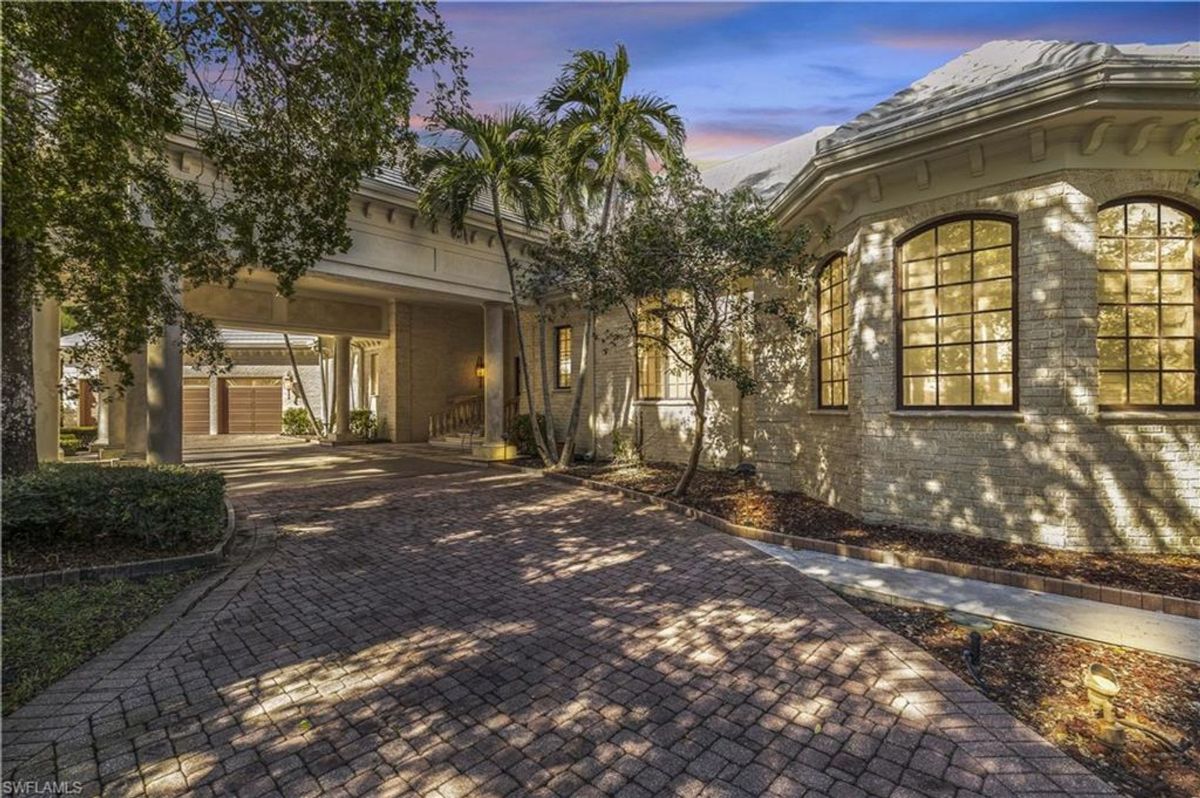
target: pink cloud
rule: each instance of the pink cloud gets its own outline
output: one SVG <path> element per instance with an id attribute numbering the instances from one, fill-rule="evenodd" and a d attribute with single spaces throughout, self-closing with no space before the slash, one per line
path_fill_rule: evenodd
<path id="1" fill-rule="evenodd" d="M 724 126 L 713 128 L 698 125 L 690 128 L 686 146 L 687 155 L 694 161 L 703 162 L 713 162 L 730 159 L 774 144 L 787 138 L 752 130 L 736 130 Z"/>

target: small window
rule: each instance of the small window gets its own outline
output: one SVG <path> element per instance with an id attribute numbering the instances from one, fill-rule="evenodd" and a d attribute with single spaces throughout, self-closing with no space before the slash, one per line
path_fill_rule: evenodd
<path id="1" fill-rule="evenodd" d="M 1105 207 L 1099 212 L 1097 261 L 1098 317 L 1097 341 L 1100 374 L 1099 403 L 1103 409 L 1191 409 L 1197 407 L 1197 283 L 1200 273 L 1196 252 L 1196 215 L 1180 207 L 1153 198 L 1125 200 Z"/>
<path id="2" fill-rule="evenodd" d="M 560 326 L 555 328 L 555 345 L 557 369 L 556 374 L 556 388 L 561 389 L 569 389 L 572 384 L 572 328 L 568 326 Z"/>
<path id="3" fill-rule="evenodd" d="M 844 254 L 838 254 L 831 258 L 822 269 L 818 281 L 818 378 L 818 406 L 824 408 L 843 408 L 847 406 L 849 321 L 848 314 L 848 279 L 846 258 Z"/>
<path id="4" fill-rule="evenodd" d="M 921 229 L 901 240 L 897 262 L 897 291 L 899 406 L 910 408 L 1013 408 L 1016 403 L 1016 318 L 1014 305 L 1016 273 L 1015 225 L 1007 219 L 987 216 L 975 216 L 945 221 Z"/>

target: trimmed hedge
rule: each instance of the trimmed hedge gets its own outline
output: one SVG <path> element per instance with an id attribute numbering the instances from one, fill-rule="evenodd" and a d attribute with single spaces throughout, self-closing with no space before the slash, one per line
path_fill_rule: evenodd
<path id="1" fill-rule="evenodd" d="M 377 421 L 373 412 L 368 409 L 351 410 L 349 424 L 351 433 L 358 437 L 368 440 L 374 440 L 377 430 Z"/>
<path id="2" fill-rule="evenodd" d="M 306 409 L 299 407 L 291 407 L 283 411 L 282 418 L 282 434 L 290 436 L 306 436 L 318 434 L 313 427 L 312 421 Z"/>
<path id="3" fill-rule="evenodd" d="M 151 466 L 129 465 L 103 467 L 92 464 L 47 464 L 32 472 L 3 480 L 2 493 L 3 505 L 2 538 L 4 546 L 39 548 L 61 545 L 112 544 L 124 541 L 163 550 L 214 544 L 221 539 L 225 520 L 224 477 L 217 472 L 178 466 Z"/>

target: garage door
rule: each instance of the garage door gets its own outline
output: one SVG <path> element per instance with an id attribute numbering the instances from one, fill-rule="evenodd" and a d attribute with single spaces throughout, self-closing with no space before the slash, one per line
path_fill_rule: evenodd
<path id="1" fill-rule="evenodd" d="M 224 395 L 224 432 L 232 434 L 277 434 L 281 432 L 282 398 L 282 384 L 279 378 L 226 378 L 221 381 Z"/>
<path id="2" fill-rule="evenodd" d="M 184 435 L 209 435 L 210 408 L 209 383 L 208 378 L 190 378 L 184 380 L 183 391 L 183 423 Z"/>

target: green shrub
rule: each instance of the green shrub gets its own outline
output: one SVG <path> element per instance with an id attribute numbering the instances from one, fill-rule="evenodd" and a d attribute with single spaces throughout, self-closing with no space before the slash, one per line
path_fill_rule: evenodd
<path id="1" fill-rule="evenodd" d="M 217 472 L 180 466 L 149 466 L 129 465 L 106 467 L 90 464 L 45 464 L 35 471 L 3 480 L 2 496 L 4 512 L 1 525 L 3 546 L 48 547 L 63 543 L 75 544 L 127 542 L 168 551 L 184 545 L 212 544 L 221 538 L 225 519 L 223 476 Z"/>
<path id="2" fill-rule="evenodd" d="M 620 464 L 633 464 L 641 461 L 641 454 L 637 447 L 632 440 L 628 440 L 615 429 L 612 434 L 612 457 L 614 462 Z"/>
<path id="3" fill-rule="evenodd" d="M 85 448 L 80 438 L 74 435 L 66 434 L 60 434 L 58 439 L 60 448 L 65 456 L 70 456 L 76 454 Z"/>
<path id="4" fill-rule="evenodd" d="M 79 439 L 80 443 L 80 448 L 85 448 L 91 445 L 98 437 L 98 428 L 95 426 L 75 426 L 73 427 L 62 427 L 59 432 L 60 436 L 73 436 Z"/>
<path id="5" fill-rule="evenodd" d="M 312 422 L 307 411 L 303 408 L 292 407 L 285 410 L 282 415 L 282 431 L 284 435 L 303 436 L 318 434 L 313 428 Z"/>
<path id="6" fill-rule="evenodd" d="M 529 413 L 514 417 L 509 437 L 510 443 L 516 447 L 519 454 L 527 456 L 536 456 L 538 452 Z M 538 423 L 545 430 L 546 422 L 544 415 L 538 413 L 537 417 Z"/>
<path id="7" fill-rule="evenodd" d="M 358 437 L 369 440 L 374 438 L 377 430 L 377 421 L 375 415 L 368 409 L 359 409 L 351 412 L 350 417 L 350 429 L 351 433 Z"/>

